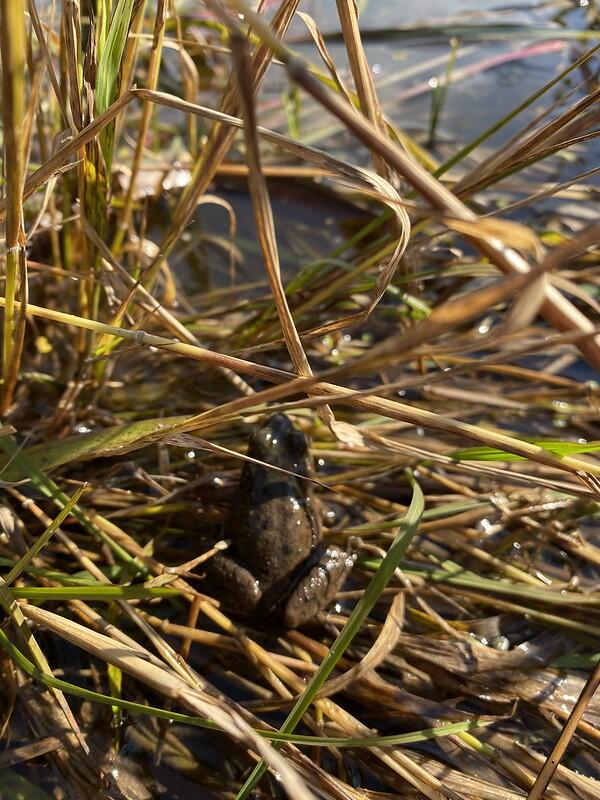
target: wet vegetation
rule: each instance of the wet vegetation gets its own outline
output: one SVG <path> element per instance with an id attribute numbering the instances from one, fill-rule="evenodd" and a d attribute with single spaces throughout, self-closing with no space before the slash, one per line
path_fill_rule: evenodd
<path id="1" fill-rule="evenodd" d="M 3 218 L 0 479 L 1 721 L 0 798 L 281 797 L 579 800 L 599 797 L 600 699 L 594 695 L 600 675 L 600 513 L 598 170 L 598 29 L 594 3 L 541 5 L 527 24 L 505 12 L 361 29 L 352 0 L 330 4 L 336 28 L 325 29 L 294 0 L 264 1 L 256 12 L 240 0 L 218 2 L 1 0 L 0 30 L 2 73 Z M 283 411 L 312 440 L 314 505 L 327 543 L 351 549 L 357 560 L 334 604 L 294 631 L 255 615 L 232 614 L 203 580 L 213 558 L 231 544 L 227 526 L 250 433 L 270 414 Z M 443 124 L 453 111 L 453 89 L 505 63 L 524 64 L 556 55 L 506 114 L 497 106 L 492 83 L 468 102 L 486 108 L 485 125 L 452 138 Z M 388 43 L 398 56 L 379 86 L 368 43 Z M 423 123 L 403 122 L 397 110 L 417 96 L 428 110 Z M 436 41 L 440 56 L 416 63 L 411 45 Z"/>

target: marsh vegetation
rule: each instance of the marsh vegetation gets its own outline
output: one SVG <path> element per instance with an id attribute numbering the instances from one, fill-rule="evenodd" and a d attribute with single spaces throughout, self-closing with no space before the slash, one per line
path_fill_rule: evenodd
<path id="1" fill-rule="evenodd" d="M 291 0 L 248 5 L 240 0 L 198 3 L 158 0 L 0 0 L 4 246 L 1 258 L 0 510 L 2 737 L 0 798 L 276 797 L 578 800 L 599 797 L 600 701 L 594 694 L 600 674 L 599 404 L 598 29 L 595 3 L 555 3 L 451 16 L 443 3 L 424 3 L 420 12 L 370 0 L 359 18 L 352 0 L 312 8 Z M 251 431 L 279 411 L 310 439 L 316 471 L 310 480 L 325 541 L 357 556 L 352 571 L 332 605 L 293 631 L 256 615 L 232 614 L 203 580 L 213 558 L 231 544 L 227 528 Z"/>

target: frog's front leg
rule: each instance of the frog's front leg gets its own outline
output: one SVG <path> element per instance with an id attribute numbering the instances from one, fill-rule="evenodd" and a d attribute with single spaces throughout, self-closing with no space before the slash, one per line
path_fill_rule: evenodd
<path id="1" fill-rule="evenodd" d="M 302 573 L 282 609 L 282 621 L 287 628 L 295 628 L 311 620 L 330 603 L 343 583 L 354 562 L 355 557 L 335 546 L 328 546 L 322 543 L 316 547 L 310 557 L 306 559 Z"/>
<path id="2" fill-rule="evenodd" d="M 234 610 L 238 613 L 249 614 L 255 610 L 262 597 L 262 592 L 259 582 L 249 570 L 227 555 L 218 553 L 210 562 L 208 573 L 208 583 L 218 588 L 218 596 L 223 597 L 225 607 Z"/>

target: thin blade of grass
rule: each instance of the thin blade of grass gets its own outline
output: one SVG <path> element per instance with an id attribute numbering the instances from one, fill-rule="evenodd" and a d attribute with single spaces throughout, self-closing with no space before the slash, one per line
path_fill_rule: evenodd
<path id="1" fill-rule="evenodd" d="M 427 142 L 430 147 L 434 146 L 438 124 L 447 98 L 453 72 L 455 67 L 459 46 L 459 40 L 455 39 L 451 39 L 450 43 L 451 47 L 450 55 L 448 59 L 445 76 L 442 80 L 434 79 L 434 84 L 431 95 L 431 109 Z"/>
<path id="2" fill-rule="evenodd" d="M 529 442 L 543 448 L 549 452 L 561 456 L 582 453 L 594 453 L 600 451 L 600 441 L 580 443 L 556 440 L 542 440 L 528 439 Z M 511 461 L 524 460 L 519 456 L 493 448 L 480 447 L 466 448 L 451 453 L 451 457 L 458 460 L 481 461 Z"/>
<path id="3" fill-rule="evenodd" d="M 68 501 L 55 518 L 33 545 L 19 560 L 4 579 L 7 586 L 17 579 L 30 563 L 38 554 L 43 549 L 54 533 L 71 512 L 72 509 L 79 499 L 86 488 L 86 484 L 83 484 Z"/>
<path id="4" fill-rule="evenodd" d="M 22 599 L 38 603 L 48 601 L 62 601 L 75 600 L 109 602 L 117 600 L 128 600 L 151 599 L 161 597 L 175 597 L 181 594 L 180 590 L 167 587 L 148 587 L 141 585 L 126 586 L 110 585 L 98 585 L 94 586 L 33 587 L 21 587 L 12 589 L 12 593 L 16 599 Z"/>

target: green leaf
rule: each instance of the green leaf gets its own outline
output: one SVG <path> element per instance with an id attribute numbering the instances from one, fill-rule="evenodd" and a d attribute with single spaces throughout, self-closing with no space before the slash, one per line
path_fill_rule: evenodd
<path id="1" fill-rule="evenodd" d="M 115 100 L 123 55 L 131 23 L 135 0 L 118 0 L 110 23 L 103 47 L 101 38 L 100 47 L 95 96 L 96 113 L 101 115 Z M 101 133 L 100 140 L 108 172 L 112 161 L 112 153 L 114 133 L 114 121 Z"/>
<path id="2" fill-rule="evenodd" d="M 58 441 L 36 445 L 22 450 L 19 454 L 36 468 L 45 473 L 49 472 L 67 463 L 73 463 L 81 460 L 115 455 L 144 446 L 172 431 L 191 418 L 184 416 L 149 419 L 112 427 L 89 433 L 77 435 Z M 29 476 L 17 457 L 11 455 L 0 457 L 0 482 L 17 482 Z"/>
<path id="3" fill-rule="evenodd" d="M 16 599 L 24 599 L 38 603 L 49 601 L 77 600 L 92 601 L 103 601 L 108 602 L 116 600 L 153 599 L 160 597 L 172 597 L 181 595 L 180 590 L 166 587 L 148 587 L 141 585 L 123 586 L 101 585 L 93 586 L 35 587 L 22 587 L 10 589 L 12 594 Z"/>
<path id="4" fill-rule="evenodd" d="M 595 441 L 584 443 L 580 443 L 555 440 L 529 439 L 525 438 L 521 440 L 540 447 L 553 455 L 564 456 L 582 453 L 600 452 L 600 441 Z M 527 460 L 523 457 L 503 450 L 485 446 L 466 448 L 454 452 L 450 455 L 454 460 L 461 461 L 465 460 L 474 461 L 501 461 L 510 462 Z"/>

